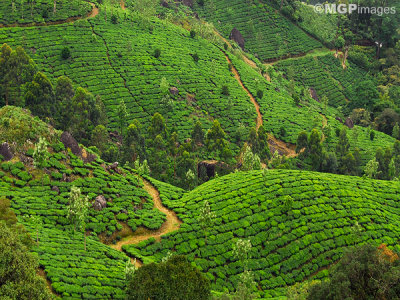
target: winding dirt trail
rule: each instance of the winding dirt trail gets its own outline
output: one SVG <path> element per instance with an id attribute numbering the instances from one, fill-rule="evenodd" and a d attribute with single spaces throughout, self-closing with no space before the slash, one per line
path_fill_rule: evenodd
<path id="1" fill-rule="evenodd" d="M 53 26 L 68 23 L 72 23 L 78 20 L 94 18 L 95 17 L 99 14 L 99 10 L 97 6 L 94 3 L 88 2 L 92 7 L 92 10 L 85 16 L 70 17 L 64 20 L 55 21 L 51 21 L 42 23 L 35 23 L 35 22 L 23 24 L 16 23 L 10 24 L 0 24 L 0 28 L 17 27 L 32 27 L 49 26 Z"/>
<path id="2" fill-rule="evenodd" d="M 126 245 L 135 244 L 153 237 L 158 241 L 161 241 L 161 236 L 179 229 L 183 221 L 179 220 L 175 213 L 164 206 L 163 205 L 158 191 L 148 180 L 142 179 L 144 185 L 144 189 L 148 192 L 153 199 L 154 203 L 154 208 L 166 214 L 166 220 L 161 227 L 157 230 L 150 230 L 142 227 L 137 229 L 132 235 L 125 238 L 114 245 L 109 246 L 116 250 L 122 251 L 122 246 Z M 136 260 L 136 266 L 140 267 L 143 264 L 138 260 Z"/>
<path id="3" fill-rule="evenodd" d="M 224 53 L 225 56 L 228 63 L 232 65 L 232 72 L 234 75 L 236 79 L 242 88 L 242 89 L 246 91 L 246 92 L 250 98 L 251 101 L 255 107 L 257 114 L 256 127 L 257 131 L 259 128 L 263 123 L 262 114 L 261 116 L 260 108 L 259 104 L 250 92 L 244 85 L 237 70 L 227 55 Z"/>

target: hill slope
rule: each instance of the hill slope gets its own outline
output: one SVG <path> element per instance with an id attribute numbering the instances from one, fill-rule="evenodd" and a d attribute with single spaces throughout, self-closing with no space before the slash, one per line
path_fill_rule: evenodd
<path id="1" fill-rule="evenodd" d="M 338 176 L 318 173 L 278 170 L 272 170 L 264 173 L 257 171 L 231 174 L 209 182 L 169 204 L 183 221 L 180 230 L 163 237 L 160 244 L 153 239 L 134 246 L 127 246 L 123 248 L 129 255 L 141 258 L 144 262 L 159 261 L 172 249 L 177 253 L 187 255 L 212 280 L 214 289 L 221 291 L 225 289 L 233 290 L 243 269 L 239 262 L 232 258 L 232 246 L 237 239 L 250 239 L 253 246 L 249 266 L 254 272 L 255 278 L 265 297 L 285 295 L 285 287 L 314 276 L 323 278 L 328 273 L 324 270 L 340 258 L 345 247 L 366 242 L 375 244 L 386 243 L 399 249 L 397 244 L 400 234 L 395 227 L 400 220 L 399 183 L 369 180 L 355 177 Z M 205 200 L 209 201 L 212 211 L 216 213 L 215 223 L 210 230 L 206 243 L 198 222 L 199 211 Z M 283 208 L 286 197 L 291 197 L 294 205 L 285 213 Z"/>

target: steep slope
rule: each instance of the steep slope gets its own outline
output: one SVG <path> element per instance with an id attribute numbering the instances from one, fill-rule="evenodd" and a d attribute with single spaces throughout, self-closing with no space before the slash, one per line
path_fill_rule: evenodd
<path id="1" fill-rule="evenodd" d="M 147 231 L 150 237 L 156 234 L 156 230 L 165 227 L 166 216 L 154 202 L 154 194 L 158 191 L 146 181 L 144 187 L 142 179 L 131 170 L 106 164 L 85 148 L 78 148 L 69 138 L 66 146 L 60 141 L 60 133 L 33 116 L 27 111 L 16 107 L 8 106 L 0 109 L 0 144 L 7 142 L 13 155 L 12 160 L 4 161 L 5 157 L 0 156 L 0 198 L 10 199 L 12 209 L 16 214 L 20 222 L 26 226 L 34 239 L 38 238 L 39 242 L 33 250 L 39 254 L 40 264 L 55 293 L 66 298 L 123 299 L 125 286 L 125 264 L 128 259 L 124 254 L 100 242 L 114 242 L 136 232 Z M 86 221 L 87 251 L 84 250 L 84 238 L 82 232 L 74 232 L 67 217 L 67 208 L 69 204 L 69 193 L 73 185 L 79 187 L 83 195 L 88 197 L 90 202 L 89 215 Z M 32 156 L 34 147 L 39 137 L 45 137 L 49 144 L 47 148 L 49 152 L 44 169 L 34 167 Z M 35 216 L 39 218 L 41 225 L 37 225 L 30 216 Z M 96 202 L 104 208 L 98 210 L 93 209 Z M 183 192 L 179 188 L 172 188 L 180 196 Z M 96 200 L 98 196 L 103 197 L 106 203 Z M 162 184 L 164 190 L 170 189 L 168 184 Z"/>
<path id="2" fill-rule="evenodd" d="M 248 51 L 256 55 L 263 61 L 272 60 L 302 54 L 314 49 L 322 47 L 322 44 L 310 37 L 304 32 L 270 6 L 267 1 L 215 0 L 217 1 L 204 1 L 204 6 L 200 6 L 196 1 L 193 10 L 201 17 L 214 24 L 224 37 L 228 38 L 233 28 L 238 29 L 243 36 L 245 43 L 244 47 Z"/>
<path id="3" fill-rule="evenodd" d="M 280 170 L 272 170 L 265 173 L 258 171 L 231 174 L 211 181 L 183 196 L 181 200 L 169 204 L 183 222 L 179 231 L 163 236 L 160 243 L 152 239 L 136 245 L 122 247 L 130 255 L 142 259 L 145 263 L 161 260 L 170 251 L 188 256 L 211 279 L 214 289 L 222 291 L 227 288 L 232 292 L 244 267 L 232 257 L 232 247 L 237 239 L 250 239 L 253 246 L 249 266 L 264 297 L 281 296 L 285 294 L 285 287 L 312 277 L 320 278 L 326 276 L 328 267 L 340 258 L 345 247 L 367 242 L 377 245 L 384 242 L 400 251 L 397 242 L 400 234 L 395 228 L 400 220 L 399 183 L 370 180 L 359 178 L 316 173 Z M 199 215 L 200 208 L 205 200 L 209 201 L 212 210 L 216 215 L 214 226 L 210 228 L 206 245 L 203 233 L 197 220 Z"/>
<path id="4" fill-rule="evenodd" d="M 89 15 L 93 8 L 94 4 L 92 6 L 89 2 L 82 0 L 59 0 L 55 1 L 51 0 L 41 0 L 39 5 L 37 3 L 26 1 L 0 1 L 0 27 L 9 26 L 25 26 L 34 24 L 37 25 L 63 22 L 70 21 Z M 53 6 L 55 2 L 57 6 Z"/>

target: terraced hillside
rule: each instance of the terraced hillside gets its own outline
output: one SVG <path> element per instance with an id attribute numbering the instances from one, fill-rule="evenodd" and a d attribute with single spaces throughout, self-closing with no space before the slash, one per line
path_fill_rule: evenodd
<path id="1" fill-rule="evenodd" d="M 227 133 L 232 133 L 241 122 L 245 126 L 252 126 L 257 116 L 247 95 L 230 72 L 224 55 L 218 48 L 202 38 L 190 38 L 189 32 L 177 26 L 155 19 L 151 20 L 154 28 L 151 34 L 141 18 L 120 11 L 118 24 L 111 24 L 109 15 L 105 22 L 105 11 L 100 8 L 100 14 L 94 18 L 77 21 L 73 23 L 43 27 L 17 28 L 0 28 L 0 42 L 14 46 L 21 45 L 32 55 L 40 70 L 53 79 L 65 74 L 78 85 L 85 87 L 94 94 L 99 94 L 105 103 L 112 128 L 117 128 L 116 108 L 120 101 L 124 100 L 128 109 L 129 121 L 136 119 L 140 120 L 146 129 L 154 112 L 160 112 L 165 116 L 169 124 L 173 125 L 184 137 L 189 136 L 189 132 L 193 127 L 194 119 L 200 118 L 205 125 L 210 125 L 214 118 L 218 119 Z M 170 87 L 176 87 L 180 93 L 172 97 L 172 102 L 166 103 L 162 102 L 163 95 L 160 86 L 163 76 L 167 79 Z M 65 46 L 71 49 L 71 58 L 67 60 L 61 59 L 61 51 Z M 221 91 L 225 84 L 229 90 L 229 96 L 223 95 Z M 157 58 L 153 55 L 158 47 L 162 54 Z M 229 117 L 225 112 L 228 106 L 232 109 Z M 196 63 L 193 57 L 196 53 L 199 59 Z"/>
<path id="2" fill-rule="evenodd" d="M 201 17 L 214 24 L 217 29 L 222 33 L 224 37 L 228 38 L 233 28 L 238 29 L 243 36 L 245 43 L 245 49 L 251 53 L 256 54 L 262 61 L 271 60 L 302 54 L 314 49 L 322 47 L 321 43 L 313 39 L 274 9 L 268 5 L 268 1 L 216 0 L 218 1 L 204 1 L 203 7 L 195 2 L 193 10 Z"/>
<path id="3" fill-rule="evenodd" d="M 372 79 L 367 72 L 350 62 L 348 62 L 348 66 L 344 70 L 339 59 L 334 58 L 333 53 L 322 56 L 309 56 L 301 58 L 284 60 L 274 64 L 275 68 L 283 72 L 286 76 L 291 77 L 298 83 L 306 87 L 315 89 L 319 100 L 325 95 L 329 100 L 329 105 L 336 107 L 341 106 L 345 106 L 347 102 L 351 101 L 353 94 L 353 90 L 357 83 L 367 79 Z"/>
<path id="4" fill-rule="evenodd" d="M 88 15 L 92 10 L 92 6 L 89 2 L 82 0 L 59 0 L 55 1 L 51 0 L 40 0 L 40 4 L 27 1 L 0 1 L 0 27 L 5 26 L 15 26 L 28 25 L 34 23 L 37 25 L 44 23 L 60 22 L 77 18 Z"/>
<path id="5" fill-rule="evenodd" d="M 34 238 L 38 235 L 39 242 L 33 250 L 38 253 L 41 267 L 45 273 L 55 293 L 65 298 L 104 299 L 124 299 L 125 279 L 124 268 L 128 258 L 123 254 L 101 243 L 115 241 L 130 235 L 139 228 L 150 230 L 160 229 L 167 215 L 154 208 L 153 199 L 144 188 L 142 180 L 131 171 L 120 167 L 114 169 L 99 159 L 91 160 L 92 152 L 81 147 L 82 153 L 75 155 L 60 142 L 59 135 L 61 134 L 20 108 L 8 106 L 0 109 L 0 141 L 7 141 L 15 155 L 11 160 L 5 162 L 1 156 L 0 169 L 0 198 L 10 199 L 12 209 L 16 214 L 20 222 L 26 226 Z M 74 232 L 67 217 L 70 191 L 73 186 L 79 187 L 83 195 L 88 196 L 90 203 L 94 204 L 96 196 L 103 196 L 107 203 L 101 210 L 89 209 L 89 215 L 86 221 L 87 243 L 87 251 L 84 250 L 84 241 L 82 232 Z M 49 143 L 47 162 L 43 170 L 34 167 L 32 157 L 34 145 L 39 136 L 44 136 Z M 37 232 L 37 224 L 29 216 L 38 217 L 41 224 Z M 164 189 L 169 189 L 168 184 L 162 184 Z M 178 194 L 181 189 L 173 188 Z"/>
<path id="6" fill-rule="evenodd" d="M 160 261 L 172 248 L 176 254 L 184 254 L 202 270 L 207 273 L 213 284 L 213 289 L 222 291 L 226 288 L 232 292 L 244 267 L 232 257 L 232 245 L 239 239 L 249 239 L 253 246 L 248 265 L 255 275 L 255 279 L 264 297 L 281 296 L 285 295 L 285 287 L 312 277 L 322 278 L 327 275 L 327 268 L 340 258 L 345 247 L 367 242 L 377 245 L 385 243 L 399 251 L 397 225 L 399 221 L 400 204 L 399 183 L 370 180 L 355 177 L 339 176 L 317 173 L 280 170 L 272 170 L 265 172 L 258 171 L 234 173 L 211 181 L 183 196 L 181 200 L 168 203 L 183 222 L 179 231 L 163 236 L 160 243 L 152 239 L 136 245 L 122 247 L 131 256 L 140 258 L 146 263 L 153 261 Z M 214 225 L 210 228 L 206 243 L 198 221 L 199 211 L 205 200 L 209 201 L 212 210 L 216 215 Z"/>

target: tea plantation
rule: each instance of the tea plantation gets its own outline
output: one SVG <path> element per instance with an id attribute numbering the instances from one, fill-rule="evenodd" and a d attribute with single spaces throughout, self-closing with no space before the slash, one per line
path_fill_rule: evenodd
<path id="1" fill-rule="evenodd" d="M 31 4 L 27 1 L 0 1 L 0 27 L 15 24 L 19 24 L 20 25 L 34 23 L 38 24 L 46 22 L 54 22 L 68 20 L 66 19 L 80 17 L 88 15 L 92 8 L 89 2 L 82 0 L 57 0 L 54 13 L 54 0 L 39 0 Z"/>
<path id="2" fill-rule="evenodd" d="M 327 276 L 327 268 L 340 258 L 345 247 L 368 242 L 378 245 L 384 242 L 399 251 L 397 225 L 399 221 L 400 204 L 399 183 L 317 173 L 280 170 L 272 170 L 266 172 L 256 171 L 235 173 L 211 181 L 183 196 L 181 200 L 168 203 L 183 221 L 180 230 L 162 237 L 161 243 L 149 240 L 136 245 L 130 245 L 123 248 L 129 255 L 140 258 L 145 262 L 160 261 L 171 249 L 175 249 L 175 253 L 184 254 L 210 278 L 216 290 L 233 290 L 237 283 L 239 273 L 243 272 L 243 267 L 232 255 L 232 246 L 237 239 L 250 239 L 253 246 L 248 266 L 255 273 L 255 278 L 265 297 L 284 296 L 284 287 L 312 277 L 321 278 Z M 210 228 L 206 244 L 203 233 L 198 222 L 199 210 L 205 200 L 209 201 L 212 210 L 216 215 L 214 225 Z M 288 197 L 294 201 L 286 212 L 284 204 Z"/>
<path id="3" fill-rule="evenodd" d="M 295 81 L 304 86 L 315 89 L 320 100 L 325 95 L 329 100 L 329 105 L 336 107 L 346 105 L 347 102 L 351 101 L 353 89 L 356 83 L 367 79 L 371 79 L 367 72 L 348 61 L 348 68 L 343 69 L 340 60 L 336 59 L 332 53 L 324 56 L 313 57 L 309 56 L 303 58 L 293 59 L 282 61 L 274 65 L 275 69 L 282 71 L 288 76 L 292 76 Z"/>
<path id="4" fill-rule="evenodd" d="M 229 70 L 227 62 L 222 52 L 208 41 L 198 37 L 190 38 L 189 32 L 180 27 L 154 19 L 152 23 L 154 28 L 151 34 L 141 18 L 121 13 L 117 24 L 112 24 L 109 19 L 105 23 L 105 13 L 101 10 L 97 17 L 72 23 L 48 27 L 16 28 L 0 28 L 0 41 L 13 45 L 22 45 L 32 56 L 40 69 L 53 79 L 63 75 L 70 77 L 76 84 L 86 88 L 95 95 L 99 94 L 105 103 L 111 128 L 117 128 L 116 108 L 121 99 L 125 101 L 128 111 L 128 122 L 138 118 L 146 129 L 154 112 L 160 112 L 166 117 L 168 124 L 173 125 L 180 132 L 180 136 L 187 137 L 193 127 L 194 119 L 201 118 L 203 123 L 209 128 L 213 119 L 218 119 L 225 131 L 229 134 L 234 132 L 240 123 L 246 126 L 255 124 L 256 114 L 247 95 L 239 85 Z M 178 88 L 178 94 L 172 97 L 171 102 L 166 104 L 161 101 L 163 97 L 160 86 L 163 76 L 167 79 L 169 86 Z M 61 52 L 64 47 L 70 48 L 71 58 L 67 60 L 62 59 Z M 221 91 L 224 85 L 228 86 L 229 96 L 223 95 Z M 159 47 L 161 54 L 157 59 L 154 54 Z M 197 62 L 192 58 L 195 53 L 200 58 Z M 229 117 L 225 112 L 229 106 L 231 110 Z"/>
<path id="5" fill-rule="evenodd" d="M 313 49 L 322 47 L 321 43 L 308 36 L 305 32 L 300 29 L 270 6 L 269 1 L 256 1 L 223 0 L 219 1 L 204 1 L 203 7 L 195 3 L 193 10 L 201 17 L 214 24 L 217 29 L 227 38 L 228 38 L 233 28 L 238 29 L 243 36 L 245 43 L 245 49 L 251 53 L 257 54 L 261 61 L 272 60 L 299 54 L 305 53 Z"/>

